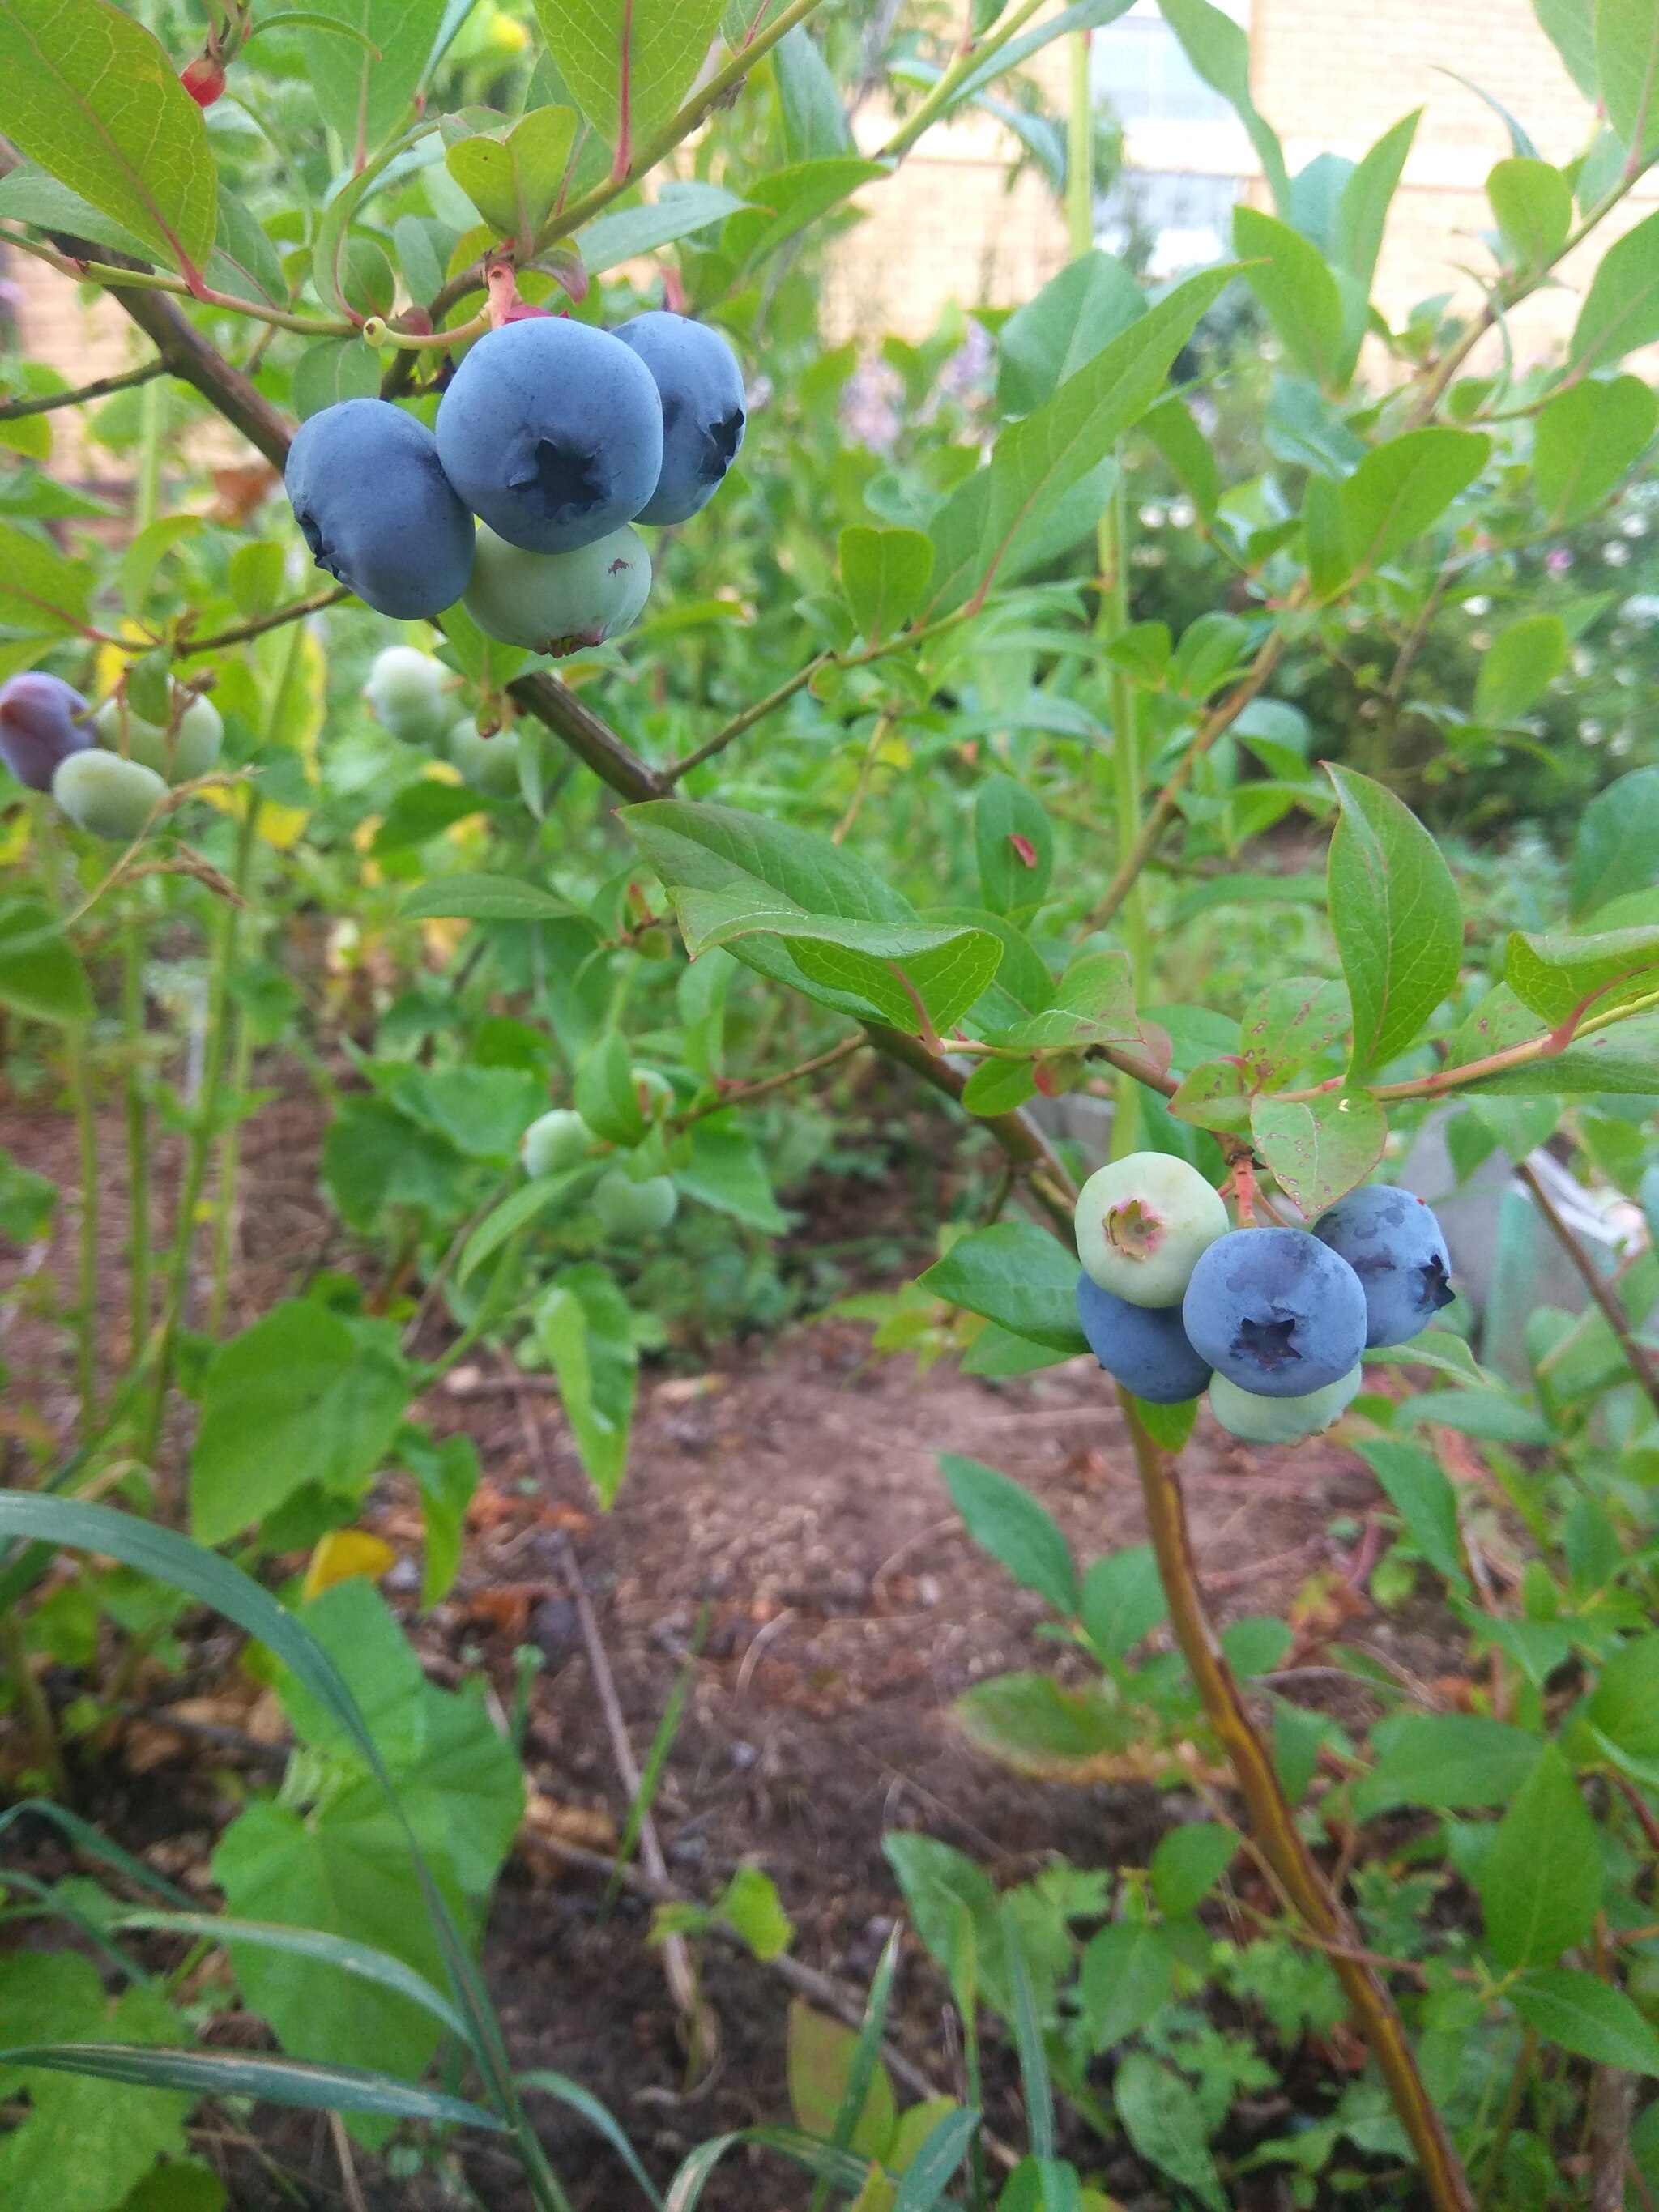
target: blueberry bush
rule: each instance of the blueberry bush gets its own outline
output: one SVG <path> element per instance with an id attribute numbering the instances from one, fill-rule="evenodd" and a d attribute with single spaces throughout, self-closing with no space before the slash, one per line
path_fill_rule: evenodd
<path id="1" fill-rule="evenodd" d="M 1224 264 L 1154 287 L 1091 242 L 1099 117 L 1050 114 L 1020 65 L 1126 13 L 1127 0 L 821 8 L 818 0 L 325 0 L 322 7 L 0 0 L 0 246 L 88 289 L 131 329 L 132 366 L 76 390 L 45 362 L 0 354 L 0 757 L 5 765 L 0 973 L 11 1096 L 75 1117 L 74 1438 L 21 1423 L 0 1506 L 10 1814 L 56 1825 L 97 1879 L 4 1874 L 9 1911 L 72 1936 L 0 1957 L 0 2195 L 80 2210 L 219 2201 L 184 2131 L 198 2100 L 237 2098 L 343 2115 L 364 2144 L 502 2138 L 538 2206 L 569 2206 L 528 2100 L 555 2098 L 604 2137 L 618 2187 L 686 2212 L 740 2143 L 794 2162 L 813 2207 L 1104 2208 L 1085 2141 L 1128 2145 L 1167 2203 L 1607 2207 L 1659 2188 L 1656 1541 L 1659 1159 L 1659 766 L 1639 709 L 1647 594 L 1582 586 L 1592 555 L 1640 545 L 1658 401 L 1628 359 L 1659 337 L 1659 216 L 1623 204 L 1659 155 L 1655 0 L 1538 0 L 1595 122 L 1577 159 L 1552 166 L 1510 118 L 1472 307 L 1434 298 L 1391 324 L 1372 286 L 1417 118 L 1295 174 L 1250 96 L 1245 35 L 1207 0 L 1160 0 L 1194 70 L 1239 111 L 1263 173 Z M 887 1838 L 914 1929 L 951 1989 L 966 2094 L 896 2110 L 880 2048 L 896 1953 L 884 1955 L 857 2032 L 800 2025 L 793 2123 L 711 2138 L 663 2187 L 581 2081 L 515 2070 L 476 1952 L 524 1798 L 513 1729 L 477 1686 L 428 1683 L 374 1584 L 384 1548 L 355 1523 L 386 1470 L 418 1487 L 428 1607 L 452 1583 L 478 1455 L 419 1419 L 416 1401 L 478 1345 L 550 1376 L 599 1503 L 623 1484 L 642 1360 L 828 1302 L 845 1282 L 779 1259 L 786 1197 L 852 1123 L 851 1079 L 872 1067 L 935 1094 L 960 1160 L 935 1261 L 911 1283 L 844 1300 L 877 1347 L 1011 1379 L 1092 1352 L 1123 1409 L 1150 1540 L 1082 1570 L 1039 1501 L 977 1461 L 943 1467 L 968 1531 L 1048 1608 L 1057 1667 L 981 1681 L 957 1707 L 970 1740 L 1019 1773 L 1081 1782 L 1121 1772 L 1206 1796 L 1142 1869 L 1066 1866 L 1006 1891 L 941 1841 Z M 1462 1705 L 1361 1650 L 1264 1619 L 1214 1632 L 1188 1543 L 1180 1462 L 1200 1407 L 1247 1447 L 1334 1434 L 1377 1479 L 1377 1601 L 1436 1592 L 1468 1656 Z M 1035 297 L 864 353 L 820 330 L 823 254 L 933 125 L 981 108 L 1010 125 L 1067 206 L 1073 258 Z M 132 1676 L 204 1606 L 240 1631 L 295 1741 L 277 1791 L 250 1794 L 214 1852 L 212 1914 L 74 1813 L 69 1798 Z M 323 1187 L 362 1267 L 314 1270 L 246 1327 L 228 1323 L 243 1130 L 279 1050 L 327 1103 Z M 1463 1182 L 1495 1163 L 1583 1297 L 1474 1319 L 1436 1217 L 1398 1178 L 1430 1132 Z M 658 1932 L 680 1972 L 716 1923 L 777 1960 L 791 1930 L 755 1869 L 706 1907 L 665 1906 Z M 1230 2116 L 1317 2040 L 1352 2061 L 1293 2124 L 1241 2146 Z M 1027 2135 L 1010 2158 L 981 2124 L 985 2023 L 1017 2051 Z M 119 1110 L 126 1313 L 100 1310 L 100 1167 Z M 1517 359 L 1509 316 L 1560 283 L 1580 294 L 1562 357 Z M 3 1163 L 0 1231 L 39 1243 L 61 1194 L 25 1163 Z M 1322 1670 L 1384 1709 L 1367 1734 L 1291 1694 Z M 278 2050 L 209 2048 L 203 2008 L 240 2001 Z M 1067 1096 L 1110 1109 L 1108 1162 L 1054 1130 Z M 1562 1176 L 1617 1205 L 1623 1246 L 1590 1248 Z M 62 441 L 67 411 L 131 485 L 106 499 Z M 212 1951 L 229 1962 L 212 2002 L 184 1989 Z M 157 1207 L 160 1132 L 181 1160 Z"/>

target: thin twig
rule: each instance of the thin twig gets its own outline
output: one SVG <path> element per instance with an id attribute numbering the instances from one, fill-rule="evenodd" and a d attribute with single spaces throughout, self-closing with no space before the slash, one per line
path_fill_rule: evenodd
<path id="1" fill-rule="evenodd" d="M 714 1101 L 672 1119 L 667 1126 L 672 1130 L 683 1130 L 696 1122 L 731 1107 L 745 1104 L 779 1089 L 835 1066 L 870 1044 L 868 1037 L 860 1032 L 848 1036 L 832 1048 L 810 1060 L 752 1083 L 732 1085 Z"/>
<path id="2" fill-rule="evenodd" d="M 167 362 L 159 357 L 131 370 L 101 378 L 77 389 L 31 397 L 0 403 L 0 422 L 15 421 L 87 404 L 149 382 L 168 373 Z"/>
<path id="3" fill-rule="evenodd" d="M 337 585 L 200 640 L 182 636 L 177 646 L 178 657 L 184 659 L 216 651 L 246 641 L 295 621 L 301 620 L 352 597 L 349 586 Z"/>
<path id="4" fill-rule="evenodd" d="M 1618 1296 L 1549 1197 L 1529 1159 L 1516 1164 L 1517 1175 L 1578 1273 L 1592 1299 L 1606 1320 L 1633 1375 L 1656 1410 L 1659 1412 L 1659 1376 L 1647 1352 L 1637 1340 Z"/>
<path id="5" fill-rule="evenodd" d="M 327 2116 L 331 2137 L 341 2174 L 343 2188 L 349 2212 L 368 2212 L 356 2172 L 351 2143 L 342 2113 L 331 2109 Z"/>

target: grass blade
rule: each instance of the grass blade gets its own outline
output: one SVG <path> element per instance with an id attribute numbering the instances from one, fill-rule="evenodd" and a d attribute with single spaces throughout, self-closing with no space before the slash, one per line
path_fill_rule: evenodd
<path id="1" fill-rule="evenodd" d="M 469 2125 L 500 2131 L 506 2124 L 499 2116 L 478 2106 L 374 2072 L 273 2057 L 106 2043 L 64 2043 L 0 2050 L 0 2066 L 63 2071 L 150 2087 L 185 2090 L 200 2095 L 254 2097 L 266 2102 L 306 2109 L 365 2112 Z"/>
<path id="2" fill-rule="evenodd" d="M 562 2073 L 538 2069 L 515 2077 L 520 2089 L 536 2089 L 550 2095 L 582 2116 L 615 2149 L 657 2212 L 664 2212 L 664 2201 L 639 2160 L 623 2130 L 607 2107 L 588 2090 Z"/>
<path id="3" fill-rule="evenodd" d="M 904 2174 L 893 2208 L 893 2212 L 931 2212 L 961 2164 L 979 2127 L 980 2114 L 973 2108 L 960 2108 L 944 2116 L 927 2136 Z"/>
<path id="4" fill-rule="evenodd" d="M 847 2080 L 838 2107 L 831 2138 L 831 2148 L 837 2152 L 847 2151 L 862 2114 L 879 2058 L 886 2015 L 896 1966 L 902 1929 L 895 1928 L 887 1942 L 871 1985 L 863 2020 L 851 2054 Z M 811 2212 L 821 2212 L 836 2183 L 829 2172 L 821 2172 L 813 2193 Z M 860 2186 L 864 2163 L 860 2160 Z"/>
<path id="5" fill-rule="evenodd" d="M 1029 1972 L 1015 1916 L 1005 1904 L 1001 1915 L 1010 1983 L 1014 2000 L 1013 2022 L 1027 2111 L 1028 2138 L 1031 2154 L 1042 2162 L 1054 2160 L 1054 2120 L 1052 2087 Z"/>
<path id="6" fill-rule="evenodd" d="M 712 1616 L 712 1608 L 706 1603 L 701 1609 L 690 1638 L 686 1660 L 671 1692 L 641 1771 L 639 1787 L 630 1805 L 615 1858 L 615 1866 L 601 1900 L 599 1918 L 608 1914 L 621 1888 L 623 1873 L 631 1863 L 641 1832 L 652 1809 L 665 1764 L 678 1734 L 689 1691 Z"/>

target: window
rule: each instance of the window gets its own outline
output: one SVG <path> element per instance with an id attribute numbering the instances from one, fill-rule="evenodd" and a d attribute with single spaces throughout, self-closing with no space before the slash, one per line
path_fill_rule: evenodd
<path id="1" fill-rule="evenodd" d="M 1128 168 L 1122 171 L 1097 210 L 1097 241 L 1108 251 L 1139 268 L 1153 281 L 1163 281 L 1224 258 L 1230 248 L 1232 207 L 1238 196 L 1241 180 L 1233 177 Z"/>
<path id="2" fill-rule="evenodd" d="M 1139 0 L 1129 13 L 1094 33 L 1091 47 L 1092 84 L 1097 99 L 1109 104 L 1120 120 L 1131 126 L 1139 122 L 1206 122 L 1230 115 L 1228 103 L 1196 74 L 1171 28 L 1148 0 Z"/>

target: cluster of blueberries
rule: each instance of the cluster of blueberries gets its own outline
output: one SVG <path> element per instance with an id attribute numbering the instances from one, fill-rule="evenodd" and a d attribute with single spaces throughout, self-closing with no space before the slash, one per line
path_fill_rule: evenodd
<path id="1" fill-rule="evenodd" d="M 1079 1320 L 1100 1364 L 1133 1395 L 1152 1404 L 1185 1403 L 1207 1388 L 1212 1413 L 1231 1434 L 1252 1443 L 1285 1443 L 1329 1428 L 1358 1392 L 1364 1350 L 1408 1342 L 1452 1297 L 1446 1241 L 1430 1207 L 1398 1187 L 1367 1186 L 1353 1190 L 1308 1227 L 1231 1227 L 1222 1198 L 1191 1165 L 1170 1155 L 1141 1152 L 1103 1167 L 1085 1183 L 1076 1210 Z"/>
<path id="2" fill-rule="evenodd" d="M 678 1191 L 671 1176 L 650 1171 L 653 1163 L 647 1150 L 604 1168 L 588 1199 L 606 1236 L 631 1240 L 665 1231 L 678 1213 Z M 520 1148 L 522 1165 L 533 1180 L 592 1165 L 616 1149 L 597 1136 L 578 1111 L 556 1108 L 538 1117 L 526 1132 Z M 636 1100 L 647 1127 L 659 1121 L 676 1103 L 672 1085 L 656 1070 L 637 1066 L 631 1072 Z"/>
<path id="3" fill-rule="evenodd" d="M 25 788 L 50 793 L 61 812 L 82 830 L 107 839 L 126 841 L 139 835 L 172 787 L 210 773 L 218 757 L 223 737 L 222 721 L 210 698 L 172 683 L 163 695 L 165 721 L 153 723 L 137 714 L 123 691 L 110 697 L 94 713 L 81 693 L 54 674 L 28 671 L 0 685 L 0 758 Z"/>
<path id="4" fill-rule="evenodd" d="M 742 372 L 729 346 L 709 327 L 670 312 L 651 311 L 610 331 L 538 312 L 507 322 L 474 343 L 443 392 L 434 434 L 397 404 L 367 398 L 340 402 L 307 419 L 293 441 L 284 477 L 290 503 L 315 562 L 380 612 L 401 619 L 431 618 L 462 600 L 478 627 L 495 640 L 555 655 L 604 641 L 637 617 L 651 586 L 651 561 L 632 523 L 661 526 L 684 522 L 712 498 L 741 445 L 746 415 Z"/>

